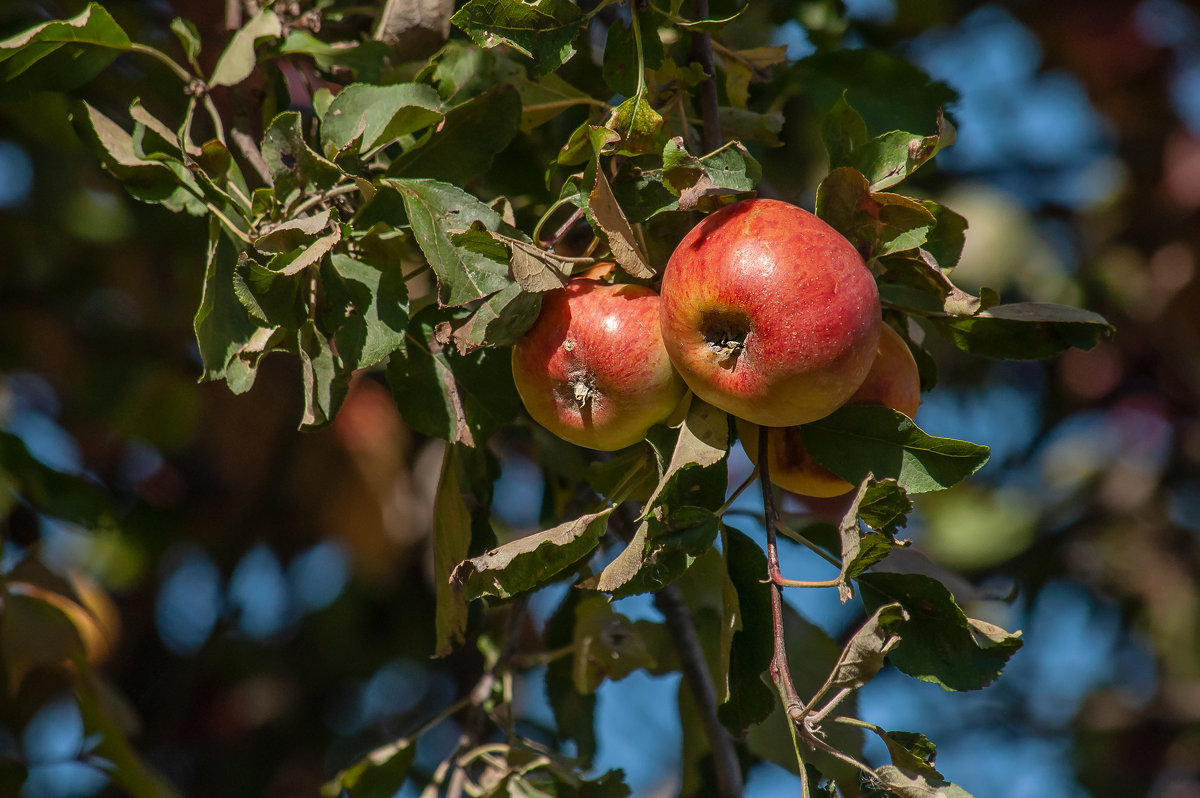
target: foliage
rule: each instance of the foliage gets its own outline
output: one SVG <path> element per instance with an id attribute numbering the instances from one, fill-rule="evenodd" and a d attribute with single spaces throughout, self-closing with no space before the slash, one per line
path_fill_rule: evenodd
<path id="1" fill-rule="evenodd" d="M 736 794 L 745 762 L 776 761 L 799 773 L 805 794 L 966 795 L 933 769 L 933 743 L 917 732 L 885 731 L 853 716 L 852 695 L 889 661 L 906 674 L 954 690 L 978 690 L 993 681 L 1022 642 L 1018 634 L 969 617 L 950 590 L 934 577 L 875 569 L 895 548 L 914 495 L 943 490 L 973 475 L 989 458 L 984 446 L 928 435 L 899 412 L 852 406 L 805 427 L 812 456 L 859 489 L 833 537 L 786 529 L 831 560 L 842 601 L 860 593 L 865 619 L 847 640 L 804 665 L 821 671 L 814 684 L 789 676 L 780 588 L 809 586 L 778 574 L 772 490 L 764 479 L 766 548 L 726 523 L 731 419 L 697 399 L 681 422 L 652 429 L 646 441 L 610 458 L 575 452 L 587 466 L 548 483 L 546 531 L 508 540 L 492 521 L 495 434 L 516 429 L 554 452 L 521 417 L 507 350 L 536 319 L 543 293 L 608 255 L 620 268 L 617 280 L 653 285 L 672 247 L 703 214 L 771 188 L 762 164 L 780 139 L 782 102 L 801 101 L 818 120 L 830 168 L 815 187 L 815 211 L 857 247 L 877 278 L 887 315 L 925 365 L 924 336 L 941 335 L 964 352 L 990 358 L 1037 359 L 1095 345 L 1111 328 L 1096 313 L 1047 303 L 1002 303 L 992 290 L 972 295 L 951 281 L 968 228 L 964 216 L 903 187 L 957 135 L 944 109 L 953 92 L 892 55 L 835 48 L 792 64 L 775 48 L 732 50 L 719 43 L 739 15 L 688 19 L 681 3 L 469 0 L 449 18 L 457 33 L 429 59 L 414 63 L 355 28 L 316 25 L 311 14 L 342 20 L 336 1 L 299 14 L 298 4 L 268 3 L 232 34 L 206 72 L 200 63 L 214 46 L 183 19 L 172 24 L 183 59 L 133 40 L 101 4 L 0 41 L 0 99 L 19 99 L 43 91 L 79 91 L 119 56 L 152 58 L 179 78 L 184 113 L 162 120 L 137 98 L 118 116 L 77 96 L 70 119 L 106 170 L 136 199 L 208 222 L 194 327 L 202 380 L 223 381 L 235 395 L 251 390 L 266 355 L 296 359 L 303 404 L 299 427 L 314 431 L 335 421 L 358 371 L 382 376 L 409 428 L 447 442 L 434 504 L 435 648 L 440 656 L 474 644 L 487 661 L 477 684 L 445 712 L 473 712 L 470 735 L 433 774 L 411 768 L 418 734 L 394 741 L 341 770 L 327 785 L 326 795 L 391 795 L 409 779 L 436 794 L 454 779 L 482 795 L 628 795 L 620 772 L 591 773 L 595 690 L 638 669 L 686 673 L 696 714 L 721 721 L 704 727 L 704 755 L 690 750 L 695 791 Z M 4 575 L 3 657 L 12 692 L 32 670 L 74 662 L 73 682 L 127 790 L 148 797 L 169 788 L 131 753 L 73 628 L 82 610 L 69 585 L 31 581 L 15 570 Z M 481 630 L 479 605 L 519 616 L 530 593 L 565 579 L 572 584 L 541 640 L 558 742 L 574 740 L 576 758 L 514 726 L 511 675 L 530 666 L 513 633 L 499 645 Z M 6 435 L 0 438 L 0 468 L 37 511 L 95 527 L 116 517 L 94 485 L 45 468 Z M 678 620 L 632 622 L 606 600 L 647 592 L 683 600 L 700 650 L 675 642 Z M 839 727 L 867 728 L 885 741 L 892 764 L 871 768 L 859 748 Z M 775 710 L 792 734 L 785 756 L 753 732 Z M 256 119 L 230 118 L 228 100 L 245 105 L 252 86 L 261 87 Z M 608 33 L 601 58 L 587 56 L 592 31 Z M 701 66 L 705 46 L 720 54 L 713 75 Z M 712 774 L 694 763 L 711 754 Z M 896 83 L 881 93 L 878 75 Z"/>

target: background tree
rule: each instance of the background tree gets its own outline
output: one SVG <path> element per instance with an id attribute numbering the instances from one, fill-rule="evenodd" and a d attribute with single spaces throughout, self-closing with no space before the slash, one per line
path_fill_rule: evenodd
<path id="1" fill-rule="evenodd" d="M 217 134 L 205 98 L 151 54 L 130 51 L 75 92 L 88 107 L 47 92 L 3 105 L 10 267 L 4 270 L 5 472 L 19 496 L 6 515 L 4 647 L 11 782 L 31 794 L 86 792 L 106 782 L 154 794 L 152 765 L 188 794 L 308 794 L 367 750 L 402 739 L 448 708 L 455 716 L 420 736 L 411 781 L 427 781 L 461 740 L 488 741 L 513 718 L 517 737 L 588 758 L 588 682 L 605 674 L 579 671 L 581 640 L 619 655 L 600 691 L 596 787 L 621 794 L 607 767 L 625 766 L 631 786 L 710 795 L 720 775 L 681 689 L 683 743 L 633 736 L 646 756 L 620 755 L 612 702 L 664 694 L 655 672 L 675 670 L 668 599 L 595 603 L 561 587 L 483 614 L 472 603 L 469 643 L 430 661 L 465 618 L 434 611 L 448 559 L 428 565 L 430 512 L 440 494 L 438 524 L 470 511 L 436 480 L 442 438 L 463 438 L 426 394 L 394 387 L 414 377 L 408 348 L 389 366 L 393 398 L 377 372 L 348 375 L 414 331 L 428 343 L 440 321 L 459 383 L 487 385 L 489 401 L 469 406 L 467 434 L 490 439 L 491 463 L 452 445 L 473 501 L 492 505 L 503 536 L 578 518 L 589 458 L 524 424 L 498 427 L 506 358 L 470 348 L 518 334 L 535 301 L 501 281 L 485 302 L 499 317 L 413 305 L 435 287 L 427 270 L 407 281 L 408 317 L 388 318 L 383 273 L 437 267 L 404 194 L 389 206 L 386 180 L 456 183 L 481 200 L 510 199 L 512 231 L 448 241 L 472 263 L 508 261 L 529 237 L 546 242 L 580 202 L 593 216 L 555 238 L 559 254 L 576 254 L 597 227 L 611 246 L 620 229 L 596 204 L 597 173 L 645 236 L 646 262 L 657 267 L 695 217 L 669 210 L 689 187 L 704 211 L 765 175 L 757 190 L 809 205 L 830 165 L 878 166 L 835 147 L 863 122 L 870 137 L 896 129 L 936 137 L 939 105 L 960 123 L 958 143 L 895 189 L 957 210 L 972 224 L 955 282 L 966 291 L 1095 307 L 1117 323 L 1121 336 L 1043 367 L 967 358 L 930 335 L 939 382 L 917 420 L 928 432 L 990 443 L 992 463 L 962 487 L 920 497 L 905 533 L 936 563 L 957 569 L 969 584 L 937 570 L 970 614 L 1026 631 L 1027 647 L 989 691 L 947 695 L 886 669 L 859 692 L 858 715 L 888 727 L 920 729 L 941 745 L 938 769 L 977 795 L 1068 793 L 1077 779 L 1096 795 L 1165 794 L 1188 782 L 1186 689 L 1195 675 L 1194 535 L 1187 531 L 1195 492 L 1194 398 L 1187 296 L 1193 287 L 1187 83 L 1196 22 L 1181 5 L 1150 3 L 1027 8 L 853 5 L 851 20 L 827 3 L 756 5 L 713 33 L 722 132 L 743 142 L 713 160 L 700 72 L 669 73 L 667 54 L 689 64 L 696 30 L 643 6 L 637 12 L 665 30 L 663 60 L 643 87 L 631 58 L 657 58 L 625 7 L 598 8 L 556 80 L 544 77 L 568 52 L 552 26 L 520 54 L 468 45 L 492 31 L 468 13 L 432 69 L 366 37 L 376 23 L 359 9 L 288 7 L 226 20 L 205 4 L 164 13 L 111 2 L 115 27 L 206 79 L 241 186 L 220 147 L 194 153 L 171 142 L 186 117 L 196 146 Z M 842 642 L 862 626 L 861 606 L 803 590 L 787 638 L 807 652 L 795 677 L 806 700 L 827 675 Z M 383 128 L 329 132 L 330 89 L 354 81 L 415 85 Z M 597 137 L 557 154 L 581 124 L 608 122 L 605 104 L 674 86 L 685 113 L 664 92 L 650 98 L 667 131 L 635 101 L 617 146 L 652 150 L 614 158 Z M 704 641 L 730 605 L 707 592 L 717 560 L 702 555 L 677 583 Z M 796 766 L 783 725 L 737 745 L 752 792 L 779 777 L 759 759 Z M 278 276 L 322 271 L 314 304 L 365 324 L 287 315 L 313 296 Z M 143 721 L 135 758 L 115 729 L 130 731 L 104 684 L 115 685 Z M 229 271 L 200 280 L 214 209 L 254 242 L 224 232 L 208 261 Z M 75 647 L 72 618 L 106 677 L 56 666 Z M 130 202 L 79 141 L 101 145 L 103 163 L 135 194 L 196 218 Z M 83 10 L 8 10 L 7 33 Z M 827 578 L 828 568 L 783 546 L 788 576 Z M 191 385 L 202 369 L 244 390 L 258 367 L 252 391 L 235 398 L 221 385 Z M 517 749 L 489 752 L 507 773 L 531 765 Z M 901 53 L 962 92 L 954 95 L 886 53 Z M 88 605 L 109 631 L 106 651 L 76 607 Z M 679 133 L 679 181 L 667 181 L 667 141 Z M 402 777 L 404 754 L 357 785 Z M 374 200 L 327 165 L 384 187 Z M 751 471 L 736 451 L 729 460 L 731 488 Z M 655 441 L 663 466 L 679 448 L 666 431 Z M 619 474 L 590 470 L 592 487 L 606 494 Z M 175 14 L 197 23 L 201 50 L 187 26 L 168 33 Z M 540 216 L 564 195 L 568 202 L 532 236 Z M 872 741 L 863 756 L 881 766 L 888 752 Z M 553 766 L 558 791 L 568 790 L 570 768 Z M 761 545 L 764 529 L 729 517 Z M 767 42 L 791 45 L 788 55 L 755 50 Z M 276 198 L 248 192 L 271 177 Z M 1074 743 L 1078 775 L 1060 754 Z M 462 285 L 438 270 L 443 292 Z M 855 220 L 834 220 L 853 238 Z M 260 360 L 268 346 L 292 351 Z"/>

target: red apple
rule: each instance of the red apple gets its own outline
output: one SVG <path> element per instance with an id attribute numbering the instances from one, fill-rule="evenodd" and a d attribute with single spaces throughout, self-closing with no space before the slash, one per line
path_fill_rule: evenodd
<path id="1" fill-rule="evenodd" d="M 883 324 L 876 356 L 864 382 L 846 404 L 873 404 L 886 406 L 912 417 L 920 405 L 920 380 L 916 363 L 904 340 L 890 327 Z M 801 426 L 768 429 L 768 441 L 770 476 L 773 483 L 791 492 L 812 497 L 825 498 L 842 495 L 854 487 L 819 464 L 809 455 L 803 444 Z M 755 463 L 758 459 L 759 427 L 739 419 L 738 430 L 746 452 Z"/>
<path id="2" fill-rule="evenodd" d="M 834 229 L 803 209 L 775 200 L 751 199 L 720 209 L 691 230 L 675 249 L 664 271 L 661 288 L 663 340 L 673 363 L 696 396 L 738 417 L 769 426 L 791 426 L 822 418 L 843 404 L 863 382 L 875 355 L 881 323 L 879 294 L 873 277 L 856 249 Z"/>
<path id="3" fill-rule="evenodd" d="M 629 284 L 609 284 L 596 279 L 574 278 L 562 289 L 546 293 L 539 317 L 530 330 L 513 347 L 512 366 L 517 389 L 530 416 L 553 433 L 577 445 L 610 452 L 643 440 L 649 427 L 667 418 L 684 397 L 687 388 L 672 366 L 662 342 L 659 320 L 660 298 L 651 288 Z"/>

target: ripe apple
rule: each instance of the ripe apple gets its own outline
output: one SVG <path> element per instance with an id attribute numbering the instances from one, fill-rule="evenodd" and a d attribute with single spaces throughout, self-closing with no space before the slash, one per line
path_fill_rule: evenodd
<path id="1" fill-rule="evenodd" d="M 663 339 L 674 366 L 697 396 L 735 416 L 769 426 L 791 426 L 822 418 L 843 404 L 863 382 L 876 352 L 881 324 L 880 300 L 875 281 L 857 250 L 833 228 L 801 208 L 776 200 L 752 199 L 733 204 L 710 215 L 688 233 L 673 252 L 664 271 L 661 286 Z"/>
<path id="2" fill-rule="evenodd" d="M 671 364 L 662 341 L 659 320 L 660 296 L 650 288 L 631 284 L 611 284 L 588 278 L 574 278 L 562 289 L 546 293 L 538 320 L 513 348 L 512 363 L 516 386 L 530 417 L 559 437 L 581 446 L 610 452 L 643 440 L 650 426 L 667 418 L 683 399 L 687 388 Z"/>
<path id="3" fill-rule="evenodd" d="M 887 406 L 912 418 L 920 404 L 920 381 L 916 363 L 904 340 L 889 326 L 883 324 L 876 356 L 864 382 L 846 404 L 873 404 Z M 790 492 L 812 497 L 825 498 L 842 495 L 854 487 L 819 464 L 809 455 L 803 444 L 801 426 L 768 429 L 769 468 L 772 482 Z M 755 463 L 758 459 L 759 427 L 738 418 L 738 432 L 746 452 Z"/>

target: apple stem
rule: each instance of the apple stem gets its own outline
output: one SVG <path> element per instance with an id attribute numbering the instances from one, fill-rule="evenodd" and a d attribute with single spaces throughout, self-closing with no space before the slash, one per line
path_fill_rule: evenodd
<path id="1" fill-rule="evenodd" d="M 575 400 L 580 409 L 585 408 L 590 402 L 592 391 L 591 387 L 584 380 L 580 379 L 572 383 L 573 392 Z"/>

